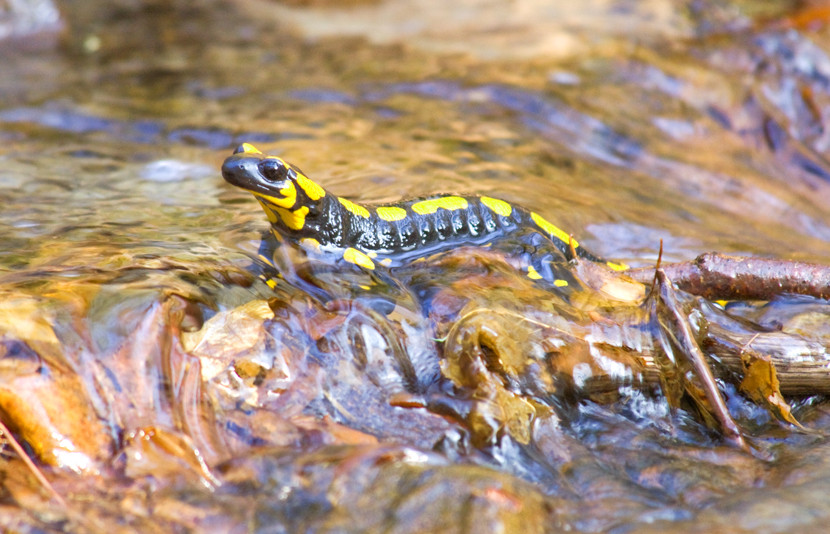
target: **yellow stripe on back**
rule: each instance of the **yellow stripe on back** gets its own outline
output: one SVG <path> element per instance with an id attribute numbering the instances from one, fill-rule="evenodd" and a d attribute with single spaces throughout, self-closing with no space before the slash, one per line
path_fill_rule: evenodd
<path id="1" fill-rule="evenodd" d="M 531 218 L 539 227 L 549 234 L 559 239 L 567 244 L 572 242 L 574 248 L 580 246 L 576 240 L 571 238 L 571 236 L 563 231 L 534 212 L 531 212 Z"/>
<path id="2" fill-rule="evenodd" d="M 347 210 L 355 215 L 365 218 L 369 218 L 370 214 L 368 210 L 364 207 L 356 204 L 342 197 L 338 197 L 339 202 L 344 206 Z"/>
<path id="3" fill-rule="evenodd" d="M 434 213 L 440 208 L 452 211 L 455 210 L 466 209 L 469 205 L 465 198 L 457 196 L 448 196 L 425 200 L 413 203 L 411 207 L 414 212 L 420 215 L 425 215 Z"/>
<path id="4" fill-rule="evenodd" d="M 379 218 L 383 220 L 392 222 L 401 220 L 406 218 L 407 214 L 406 210 L 402 208 L 393 206 L 384 206 L 376 208 L 377 213 Z"/>
<path id="5" fill-rule="evenodd" d="M 374 262 L 364 253 L 354 248 L 349 247 L 343 252 L 343 257 L 346 261 L 367 269 L 372 270 L 375 268 Z"/>
<path id="6" fill-rule="evenodd" d="M 511 215 L 512 211 L 510 204 L 502 200 L 484 196 L 481 196 L 480 199 L 481 203 L 499 215 L 507 217 Z"/>

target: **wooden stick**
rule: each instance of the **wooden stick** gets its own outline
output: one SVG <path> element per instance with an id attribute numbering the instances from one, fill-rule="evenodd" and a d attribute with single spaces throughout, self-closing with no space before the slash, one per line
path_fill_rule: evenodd
<path id="1" fill-rule="evenodd" d="M 47 492 L 64 510 L 67 510 L 67 504 L 58 492 L 54 488 L 42 472 L 34 463 L 4 423 L 0 420 L 0 435 L 5 435 L 7 440 L 15 452 L 21 460 Z"/>
<path id="2" fill-rule="evenodd" d="M 662 265 L 662 268 L 666 274 L 681 290 L 710 299 L 747 299 L 768 300 L 782 293 L 791 293 L 811 296 L 826 299 L 830 298 L 830 266 L 795 261 L 729 256 L 716 253 L 706 253 L 699 256 L 693 261 Z M 653 275 L 653 268 L 637 268 L 625 272 L 632 278 L 643 283 L 649 283 Z"/>

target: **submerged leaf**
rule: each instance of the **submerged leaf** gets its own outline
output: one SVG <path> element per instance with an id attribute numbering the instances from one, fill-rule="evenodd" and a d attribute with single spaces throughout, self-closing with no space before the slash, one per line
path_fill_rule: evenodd
<path id="1" fill-rule="evenodd" d="M 550 417 L 553 413 L 551 409 L 533 399 L 519 384 L 543 394 L 549 393 L 553 390 L 549 377 L 538 377 L 539 362 L 545 358 L 538 339 L 540 328 L 544 326 L 507 310 L 476 309 L 465 314 L 454 324 L 447 337 L 444 358 L 441 365 L 443 375 L 451 380 L 471 404 L 467 420 L 473 435 L 473 441 L 479 445 L 495 442 L 503 431 L 520 444 L 530 444 L 533 424 L 538 417 Z"/>
<path id="2" fill-rule="evenodd" d="M 10 429 L 30 446 L 39 460 L 49 465 L 81 473 L 96 473 L 100 463 L 110 455 L 113 445 L 110 433 L 96 412 L 89 392 L 81 377 L 67 363 L 67 358 L 54 329 L 55 319 L 40 302 L 33 298 L 17 295 L 0 296 L 0 414 Z"/>
<path id="3" fill-rule="evenodd" d="M 201 359 L 203 379 L 210 380 L 223 371 L 244 351 L 262 351 L 265 339 L 264 320 L 275 317 L 266 300 L 255 300 L 231 310 L 219 313 L 207 321 L 200 330 L 192 333 L 183 332 L 181 336 L 182 344 L 185 351 L 196 355 Z"/>
<path id="4" fill-rule="evenodd" d="M 110 455 L 113 445 L 105 426 L 96 415 L 76 374 L 59 373 L 54 375 L 40 372 L 13 377 L 7 376 L 0 378 L 0 412 L 10 428 L 29 444 L 38 459 L 47 464 L 81 473 L 96 473 L 100 463 Z"/>

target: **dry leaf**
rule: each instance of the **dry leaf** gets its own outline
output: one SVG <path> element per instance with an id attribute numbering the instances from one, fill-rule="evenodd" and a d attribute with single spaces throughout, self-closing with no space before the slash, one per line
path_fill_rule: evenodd
<path id="1" fill-rule="evenodd" d="M 739 389 L 755 402 L 765 406 L 775 416 L 801 428 L 801 425 L 791 413 L 791 408 L 780 392 L 780 387 L 775 368 L 768 356 L 763 356 L 751 350 L 745 350 L 742 354 L 742 361 L 744 365 L 744 376 Z"/>

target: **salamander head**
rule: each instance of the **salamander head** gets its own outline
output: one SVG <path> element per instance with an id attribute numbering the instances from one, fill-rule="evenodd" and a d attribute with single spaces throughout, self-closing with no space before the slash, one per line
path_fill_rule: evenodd
<path id="1" fill-rule="evenodd" d="M 234 185 L 252 193 L 260 200 L 284 209 L 290 209 L 294 207 L 297 201 L 297 194 L 298 186 L 308 194 L 307 190 L 311 189 L 310 197 L 315 200 L 321 196 L 309 184 L 315 185 L 296 167 L 278 157 L 265 155 L 249 143 L 244 143 L 235 150 L 233 155 L 227 158 L 222 167 L 222 173 L 225 180 Z"/>
<path id="2" fill-rule="evenodd" d="M 303 230 L 306 223 L 306 217 L 319 215 L 322 200 L 327 194 L 323 188 L 305 176 L 299 168 L 275 156 L 267 156 L 250 144 L 243 142 L 225 162 L 222 167 L 222 174 L 226 181 L 253 194 L 261 204 L 272 224 L 290 230 Z"/>

